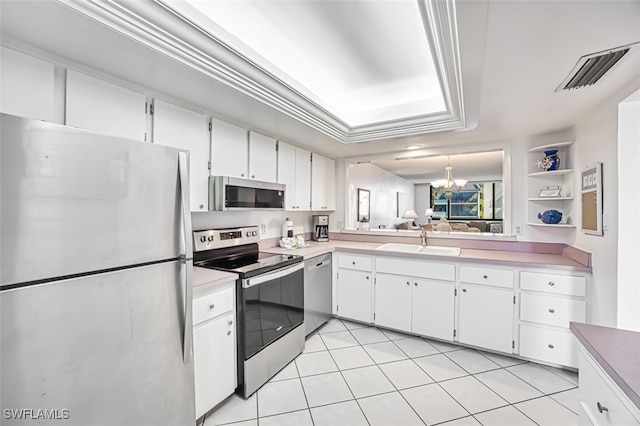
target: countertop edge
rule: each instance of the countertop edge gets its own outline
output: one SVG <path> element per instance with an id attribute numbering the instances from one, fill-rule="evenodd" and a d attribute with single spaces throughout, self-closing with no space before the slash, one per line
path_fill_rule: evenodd
<path id="1" fill-rule="evenodd" d="M 304 260 L 335 251 L 345 251 L 379 255 L 400 256 L 406 258 L 451 261 L 480 262 L 502 265 L 529 268 L 550 269 L 592 273 L 592 268 L 580 264 L 562 255 L 531 253 L 532 258 L 542 258 L 546 260 L 560 258 L 571 264 L 555 263 L 549 263 L 541 264 L 535 261 L 528 262 L 521 260 L 499 259 L 495 256 L 503 253 L 495 250 L 486 250 L 487 254 L 495 255 L 483 257 L 481 254 L 482 250 L 474 249 L 462 249 L 460 256 L 447 256 L 375 250 L 384 243 L 364 242 L 356 242 L 341 240 L 335 240 L 327 242 L 307 242 L 311 247 L 285 250 L 279 247 L 273 247 L 262 249 L 261 251 L 278 254 L 290 254 L 302 256 Z M 510 252 L 504 252 L 505 255 L 514 255 Z M 517 253 L 521 256 L 526 253 Z"/>
<path id="2" fill-rule="evenodd" d="M 629 331 L 616 329 L 612 328 L 574 322 L 570 322 L 570 329 L 582 345 L 587 351 L 604 370 L 633 404 L 640 410 L 640 396 L 632 386 L 628 382 L 626 378 L 621 376 L 611 364 L 611 360 L 607 360 L 606 355 L 601 353 L 593 342 L 584 333 L 590 331 L 595 331 L 603 333 L 618 333 L 623 334 L 634 333 Z M 640 342 L 640 333 L 638 333 L 638 338 Z M 636 387 L 640 386 L 639 382 Z"/>
<path id="3" fill-rule="evenodd" d="M 193 288 L 200 288 L 204 286 L 211 287 L 237 280 L 238 274 L 194 266 Z"/>

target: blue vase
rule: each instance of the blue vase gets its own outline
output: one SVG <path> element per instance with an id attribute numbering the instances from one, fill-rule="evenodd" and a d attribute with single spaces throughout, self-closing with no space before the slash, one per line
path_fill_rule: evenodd
<path id="1" fill-rule="evenodd" d="M 546 211 L 538 214 L 538 218 L 541 219 L 542 222 L 546 224 L 556 224 L 560 222 L 563 216 L 562 212 L 555 210 L 548 210 Z"/>
<path id="2" fill-rule="evenodd" d="M 551 171 L 558 170 L 560 163 L 560 159 L 557 154 L 557 150 L 553 149 L 555 150 L 550 150 L 544 151 L 546 157 L 544 157 L 550 159 L 550 163 L 549 167 L 544 170 L 547 171 Z"/>

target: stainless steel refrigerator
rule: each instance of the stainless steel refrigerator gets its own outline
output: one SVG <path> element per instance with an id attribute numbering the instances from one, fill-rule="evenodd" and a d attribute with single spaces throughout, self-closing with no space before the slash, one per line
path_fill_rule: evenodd
<path id="1" fill-rule="evenodd" d="M 78 129 L 2 114 L 0 149 L 0 320 L 0 394 L 3 425 L 52 424 L 79 425 L 195 425 L 191 303 L 192 251 L 188 190 L 188 153 L 173 148 L 116 138 Z"/>

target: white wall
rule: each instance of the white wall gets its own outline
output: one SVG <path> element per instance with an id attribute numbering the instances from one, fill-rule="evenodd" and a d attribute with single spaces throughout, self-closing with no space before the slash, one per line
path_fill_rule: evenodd
<path id="1" fill-rule="evenodd" d="M 640 331 L 640 287 L 638 280 L 640 272 L 640 227 L 638 220 L 640 209 L 640 199 L 638 195 L 638 186 L 640 179 L 640 89 L 619 104 L 618 111 L 618 242 L 618 254 L 617 263 L 618 273 L 617 282 L 618 286 L 617 301 L 617 327 L 626 329 Z"/>
<path id="2" fill-rule="evenodd" d="M 346 227 L 351 228 L 356 228 L 357 200 L 357 188 L 370 189 L 371 216 L 370 225 L 372 229 L 382 225 L 392 229 L 395 225 L 407 221 L 397 217 L 397 192 L 406 193 L 409 208 L 414 208 L 414 184 L 370 163 L 363 164 L 350 164 L 348 172 L 348 202 L 349 206 Z"/>
<path id="3" fill-rule="evenodd" d="M 427 208 L 429 208 L 431 204 L 430 200 L 431 194 L 430 190 L 431 186 L 430 184 L 415 184 L 414 191 L 414 201 L 416 213 L 420 216 L 417 221 L 420 223 L 426 223 L 427 220 L 424 214 Z"/>
<path id="4" fill-rule="evenodd" d="M 579 172 L 584 168 L 596 162 L 603 162 L 603 214 L 605 215 L 607 228 L 603 236 L 591 235 L 577 230 L 575 240 L 570 242 L 577 247 L 592 253 L 593 263 L 593 283 L 588 289 L 588 298 L 590 317 L 588 321 L 595 324 L 615 327 L 617 323 L 618 253 L 618 231 L 635 234 L 635 244 L 638 245 L 637 212 L 632 212 L 634 225 L 625 229 L 619 228 L 618 217 L 630 212 L 618 211 L 618 103 L 640 87 L 640 82 L 637 81 L 610 97 L 579 120 L 575 127 L 575 170 Z M 635 169 L 636 179 L 638 164 L 622 158 L 624 164 Z M 636 309 L 640 309 L 640 300 L 630 301 Z M 580 230 L 581 220 L 580 215 L 576 215 L 576 225 Z M 624 196 L 636 196 L 637 192 L 635 188 Z M 637 286 L 637 275 L 633 284 Z M 576 188 L 580 188 L 576 179 Z M 639 144 L 636 138 L 635 145 Z"/>
<path id="5" fill-rule="evenodd" d="M 261 239 L 274 238 L 278 238 L 282 237 L 282 225 L 286 218 L 290 218 L 293 222 L 294 227 L 293 230 L 295 235 L 308 232 L 312 232 L 312 212 L 259 211 L 238 211 L 234 212 L 192 212 L 192 226 L 194 230 L 212 229 L 230 227 L 255 225 L 260 227 L 264 224 L 266 225 L 267 233 L 261 233 Z"/>

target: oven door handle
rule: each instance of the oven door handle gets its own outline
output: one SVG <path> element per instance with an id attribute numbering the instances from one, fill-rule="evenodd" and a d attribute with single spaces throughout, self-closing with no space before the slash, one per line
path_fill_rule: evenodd
<path id="1" fill-rule="evenodd" d="M 242 288 L 248 288 L 269 281 L 279 278 L 283 277 L 304 268 L 304 263 L 300 262 L 293 266 L 277 270 L 266 274 L 260 275 L 256 277 L 242 280 Z"/>

